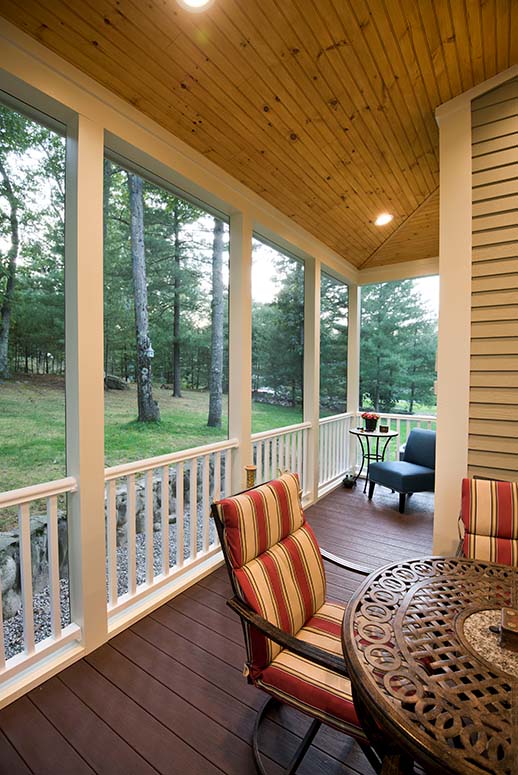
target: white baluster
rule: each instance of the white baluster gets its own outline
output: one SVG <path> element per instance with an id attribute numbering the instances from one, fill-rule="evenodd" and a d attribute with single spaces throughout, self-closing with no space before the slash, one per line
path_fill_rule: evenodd
<path id="1" fill-rule="evenodd" d="M 169 573 L 170 569 L 169 553 L 170 549 L 169 516 L 170 496 L 169 473 L 169 465 L 162 466 L 161 485 L 161 529 L 162 533 L 161 538 L 162 568 L 162 573 L 165 575 Z"/>
<path id="2" fill-rule="evenodd" d="M 221 496 L 221 452 L 216 452 L 213 459 L 214 461 L 214 467 L 213 490 L 212 497 L 213 501 L 219 500 Z"/>
<path id="3" fill-rule="evenodd" d="M 60 592 L 59 563 L 58 517 L 57 506 L 57 496 L 51 496 L 47 498 L 47 531 L 48 553 L 51 626 L 52 635 L 56 640 L 61 634 L 61 615 Z"/>
<path id="4" fill-rule="evenodd" d="M 108 571 L 108 599 L 110 606 L 114 606 L 117 602 L 118 598 L 117 581 L 117 523 L 116 500 L 116 480 L 109 480 L 106 485 L 107 489 L 107 549 Z"/>
<path id="5" fill-rule="evenodd" d="M 290 434 L 290 444 L 291 456 L 290 469 L 292 472 L 296 471 L 296 444 L 297 436 L 300 431 Z"/>
<path id="6" fill-rule="evenodd" d="M 18 510 L 19 538 L 20 570 L 23 613 L 24 648 L 27 655 L 34 653 L 35 644 L 34 633 L 32 582 L 31 548 L 30 533 L 30 509 L 29 504 L 25 503 L 20 505 Z"/>
<path id="7" fill-rule="evenodd" d="M 266 439 L 260 442 L 262 446 L 263 454 L 263 471 L 262 482 L 268 481 L 271 477 L 271 440 Z"/>
<path id="8" fill-rule="evenodd" d="M 228 449 L 225 453 L 225 472 L 224 493 L 225 497 L 229 497 L 232 491 L 231 484 L 232 457 L 232 450 Z"/>
<path id="9" fill-rule="evenodd" d="M 181 462 L 176 464 L 176 492 L 175 503 L 176 525 L 176 564 L 177 568 L 181 568 L 184 563 L 184 475 L 184 464 Z"/>
<path id="10" fill-rule="evenodd" d="M 190 558 L 195 559 L 197 555 L 197 457 L 191 461 L 190 468 L 190 503 L 189 507 L 190 521 Z"/>
<path id="11" fill-rule="evenodd" d="M 153 470 L 151 469 L 146 472 L 145 483 L 145 531 L 146 553 L 146 582 L 150 585 L 153 581 L 154 576 L 153 557 Z"/>
<path id="12" fill-rule="evenodd" d="M 127 529 L 128 551 L 128 592 L 130 596 L 135 594 L 136 590 L 136 498 L 135 475 L 130 473 L 127 477 Z"/>
<path id="13" fill-rule="evenodd" d="M 302 430 L 297 433 L 296 438 L 297 445 L 296 452 L 296 465 L 295 469 L 298 474 L 302 483 L 302 477 L 303 473 L 302 466 L 302 452 L 303 438 L 304 430 Z"/>
<path id="14" fill-rule="evenodd" d="M 210 516 L 209 501 L 209 456 L 205 455 L 203 458 L 202 493 L 202 541 L 203 551 L 207 552 L 209 548 L 209 520 Z"/>
<path id="15" fill-rule="evenodd" d="M 263 482 L 262 475 L 262 458 L 263 460 L 262 451 L 262 442 L 258 441 L 254 443 L 255 454 L 256 476 L 256 482 L 259 483 Z"/>

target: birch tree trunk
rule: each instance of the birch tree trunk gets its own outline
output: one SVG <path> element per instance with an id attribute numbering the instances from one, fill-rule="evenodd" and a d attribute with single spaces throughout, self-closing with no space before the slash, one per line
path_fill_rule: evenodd
<path id="1" fill-rule="evenodd" d="M 222 221 L 215 218 L 213 239 L 212 274 L 211 334 L 211 359 L 209 379 L 209 388 L 210 392 L 209 405 L 208 426 L 221 428 L 222 402 L 223 360 L 223 340 L 224 336 L 223 327 L 224 310 L 223 295 L 223 234 L 224 226 Z"/>
<path id="2" fill-rule="evenodd" d="M 17 200 L 8 175 L 2 160 L 0 160 L 0 172 L 3 182 L 2 188 L 9 205 L 10 246 L 7 255 L 7 260 L 5 274 L 6 281 L 2 303 L 0 310 L 0 376 L 5 377 L 9 376 L 8 352 L 10 327 L 17 261 L 19 252 L 19 225 Z"/>
<path id="3" fill-rule="evenodd" d="M 160 417 L 158 403 L 153 400 L 151 359 L 147 353 L 150 348 L 147 295 L 147 285 L 144 240 L 143 185 L 142 179 L 138 176 L 128 172 L 128 181 L 130 200 L 132 266 L 134 297 L 136 335 L 137 355 L 137 385 L 138 407 L 138 420 L 142 422 L 158 421 Z"/>
<path id="4" fill-rule="evenodd" d="M 173 345 L 172 350 L 173 396 L 178 398 L 182 397 L 181 388 L 181 347 L 180 340 L 181 332 L 180 323 L 181 301 L 180 302 L 181 282 L 180 272 L 181 270 L 181 256 L 179 230 L 180 226 L 179 219 L 178 203 L 175 202 L 173 214 L 174 256 L 174 289 L 173 312 Z"/>

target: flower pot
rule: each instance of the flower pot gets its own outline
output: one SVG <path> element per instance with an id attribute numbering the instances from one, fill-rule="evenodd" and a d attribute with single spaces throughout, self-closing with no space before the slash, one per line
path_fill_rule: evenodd
<path id="1" fill-rule="evenodd" d="M 365 431 L 371 432 L 376 430 L 377 424 L 377 419 L 373 419 L 367 418 L 364 420 L 365 426 Z"/>

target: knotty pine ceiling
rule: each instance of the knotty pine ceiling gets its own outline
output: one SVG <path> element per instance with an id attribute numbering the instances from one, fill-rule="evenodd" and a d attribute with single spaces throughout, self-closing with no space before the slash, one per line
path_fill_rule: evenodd
<path id="1" fill-rule="evenodd" d="M 0 0 L 0 14 L 146 114 L 263 197 L 357 267 L 376 266 L 438 255 L 438 130 L 434 117 L 435 107 L 518 62 L 518 0 L 218 0 L 204 13 L 190 14 L 172 0 Z M 393 223 L 379 229 L 372 222 L 381 211 L 394 213 Z"/>

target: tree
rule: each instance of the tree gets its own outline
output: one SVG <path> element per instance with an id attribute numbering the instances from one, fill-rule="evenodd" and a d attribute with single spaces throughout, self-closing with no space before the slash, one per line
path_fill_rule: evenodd
<path id="1" fill-rule="evenodd" d="M 12 367 L 18 368 L 20 350 L 24 353 L 25 369 L 31 371 L 34 355 L 33 349 L 36 338 L 39 346 L 38 360 L 44 360 L 44 370 L 53 370 L 56 362 L 63 363 L 63 319 L 64 293 L 62 280 L 64 248 L 64 140 L 57 134 L 9 108 L 0 106 L 0 374 L 7 376 Z M 49 322 L 47 313 L 53 305 L 56 313 L 55 325 Z M 42 299 L 43 288 L 48 295 Z M 3 245 L 9 246 L 4 254 Z"/>
<path id="2" fill-rule="evenodd" d="M 0 376 L 7 377 L 9 373 L 8 356 L 10 327 L 16 270 L 19 250 L 19 224 L 17 199 L 6 166 L 0 157 L 0 174 L 2 178 L 2 190 L 8 202 L 9 208 L 10 243 L 3 272 L 4 289 L 2 302 L 0 310 Z"/>
<path id="3" fill-rule="evenodd" d="M 138 420 L 142 422 L 158 421 L 160 417 L 158 403 L 153 399 L 152 384 L 152 376 L 149 331 L 146 269 L 144 239 L 144 216 L 143 183 L 140 177 L 132 173 L 128 173 L 128 181 L 130 204 L 132 267 L 134 294 L 135 320 L 137 357 L 137 374 Z"/>
<path id="4" fill-rule="evenodd" d="M 224 224 L 220 219 L 214 219 L 214 229 L 212 259 L 212 292 L 211 315 L 211 358 L 209 378 L 209 391 L 210 389 L 208 427 L 221 427 L 223 366 L 224 307 L 223 290 L 223 238 Z"/>
<path id="5" fill-rule="evenodd" d="M 321 415 L 346 412 L 347 343 L 348 327 L 348 287 L 343 283 L 322 272 L 321 277 L 320 335 L 320 401 Z"/>
<path id="6" fill-rule="evenodd" d="M 407 399 L 413 411 L 414 402 L 431 395 L 434 377 L 433 364 L 435 356 L 436 336 L 434 324 L 422 297 L 415 288 L 412 280 L 365 286 L 362 290 L 360 383 L 361 406 L 372 407 L 377 411 L 390 412 L 398 401 Z M 422 348 L 425 344 L 427 352 L 422 358 Z"/>

